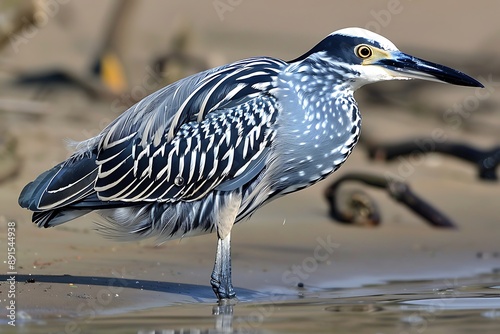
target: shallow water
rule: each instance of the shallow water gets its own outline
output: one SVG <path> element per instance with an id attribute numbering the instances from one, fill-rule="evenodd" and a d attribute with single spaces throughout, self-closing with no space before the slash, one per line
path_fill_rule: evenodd
<path id="1" fill-rule="evenodd" d="M 330 289 L 298 288 L 295 294 L 260 294 L 248 292 L 240 292 L 240 301 L 234 305 L 219 306 L 203 299 L 196 303 L 178 302 L 174 305 L 146 308 L 140 303 L 134 305 L 135 309 L 115 310 L 109 315 L 88 314 L 80 317 L 65 316 L 62 310 L 52 313 L 42 309 L 19 311 L 17 328 L 2 326 L 3 332 L 36 333 L 231 333 L 329 333 L 333 332 L 374 333 L 500 333 L 500 274 L 490 274 L 467 279 L 450 279 L 431 281 L 389 282 L 385 284 L 345 289 Z M 165 305 L 172 302 L 165 300 Z"/>

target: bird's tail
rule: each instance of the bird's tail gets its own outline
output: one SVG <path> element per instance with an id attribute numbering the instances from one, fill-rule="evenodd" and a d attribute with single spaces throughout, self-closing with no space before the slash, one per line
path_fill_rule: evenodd
<path id="1" fill-rule="evenodd" d="M 89 213 L 93 210 L 82 210 L 84 209 L 74 210 L 57 209 L 55 210 L 51 210 L 38 212 L 34 212 L 32 217 L 33 223 L 35 223 L 38 227 L 42 227 L 46 228 L 56 226 L 84 215 Z"/>
<path id="2" fill-rule="evenodd" d="M 95 155 L 91 154 L 81 156 L 73 157 L 61 163 L 37 177 L 34 181 L 25 186 L 21 193 L 18 201 L 20 206 L 33 211 L 33 222 L 40 227 L 49 227 L 61 224 L 86 214 L 93 210 L 101 208 L 106 208 L 109 204 L 99 200 L 97 194 L 94 189 L 94 184 L 97 177 L 98 167 L 95 162 Z"/>

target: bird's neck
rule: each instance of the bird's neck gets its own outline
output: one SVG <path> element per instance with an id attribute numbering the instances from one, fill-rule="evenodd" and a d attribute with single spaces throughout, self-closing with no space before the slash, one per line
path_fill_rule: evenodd
<path id="1" fill-rule="evenodd" d="M 307 58 L 299 62 L 291 64 L 278 79 L 286 98 L 280 100 L 292 105 L 284 108 L 284 113 L 290 113 L 288 118 L 293 120 L 301 126 L 312 127 L 324 134 L 326 132 L 315 128 L 335 127 L 331 130 L 350 130 L 351 125 L 358 124 L 360 117 L 355 99 L 354 101 L 353 72 L 339 64 L 325 61 L 320 58 L 316 59 Z"/>
<path id="2" fill-rule="evenodd" d="M 284 71 L 283 77 L 288 86 L 294 93 L 301 108 L 304 112 L 304 117 L 307 118 L 311 117 L 311 113 L 319 113 L 322 115 L 314 115 L 322 118 L 336 117 L 334 118 L 344 117 L 349 110 L 345 110 L 345 105 L 356 105 L 353 95 L 355 88 L 353 87 L 355 74 L 348 68 L 339 63 L 328 61 L 313 55 L 298 62 L 290 64 L 288 68 Z"/>
<path id="3" fill-rule="evenodd" d="M 358 139 L 361 120 L 356 103 L 353 96 L 351 81 L 341 74 L 342 69 L 329 67 L 325 69 L 325 65 L 314 62 L 310 62 L 306 60 L 291 65 L 278 79 L 280 95 L 278 99 L 282 105 L 281 119 L 277 123 L 281 125 L 278 134 L 280 145 L 279 151 L 284 168 L 289 175 L 284 177 L 293 180 L 294 185 L 289 185 L 289 191 L 293 191 L 302 185 L 315 183 L 336 170 L 347 158 Z"/>

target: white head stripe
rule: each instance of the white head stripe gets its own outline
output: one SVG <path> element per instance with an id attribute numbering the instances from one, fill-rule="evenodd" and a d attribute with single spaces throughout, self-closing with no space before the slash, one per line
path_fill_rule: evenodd
<path id="1" fill-rule="evenodd" d="M 390 41 L 386 38 L 371 31 L 364 29 L 356 27 L 349 28 L 345 28 L 334 32 L 329 35 L 333 35 L 337 34 L 346 36 L 359 37 L 374 41 L 378 43 L 385 49 L 394 51 L 399 49 Z"/>

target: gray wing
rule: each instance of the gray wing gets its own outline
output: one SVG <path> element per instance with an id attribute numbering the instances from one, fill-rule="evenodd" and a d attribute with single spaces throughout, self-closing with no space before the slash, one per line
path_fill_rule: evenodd
<path id="1" fill-rule="evenodd" d="M 100 149 L 106 149 L 115 143 L 132 138 L 133 136 L 141 138 L 141 145 L 145 146 L 150 141 L 158 142 L 165 132 L 168 134 L 168 140 L 172 140 L 175 134 L 183 124 L 193 121 L 201 122 L 207 114 L 216 110 L 227 109 L 253 97 L 264 94 L 270 90 L 277 74 L 288 64 L 278 59 L 263 57 L 246 59 L 196 74 L 169 85 L 148 96 L 130 108 L 114 121 L 98 136 L 100 141 Z"/>
<path id="2" fill-rule="evenodd" d="M 269 58 L 251 58 L 200 73 L 179 81 L 150 95 L 122 114 L 97 136 L 79 144 L 71 158 L 42 174 L 24 188 L 19 198 L 19 205 L 34 211 L 33 221 L 43 227 L 54 226 L 96 209 L 114 208 L 143 201 L 156 201 L 195 200 L 212 190 L 229 191 L 240 187 L 255 177 L 264 167 L 267 152 L 274 135 L 277 102 L 271 93 L 277 75 L 287 64 L 280 60 Z"/>
<path id="3" fill-rule="evenodd" d="M 252 179 L 262 170 L 270 146 L 275 134 L 274 125 L 278 112 L 276 99 L 270 93 L 277 74 L 286 63 L 270 58 L 254 58 L 238 62 L 191 77 L 167 87 L 148 97 L 129 110 L 106 129 L 101 136 L 96 161 L 99 168 L 95 185 L 95 190 L 102 201 L 121 201 L 125 202 L 197 200 L 213 189 L 224 191 L 236 189 Z"/>

